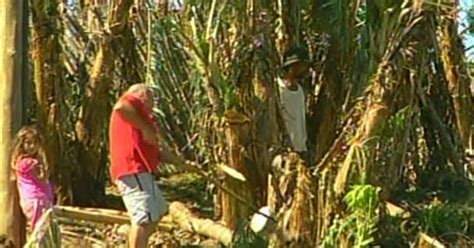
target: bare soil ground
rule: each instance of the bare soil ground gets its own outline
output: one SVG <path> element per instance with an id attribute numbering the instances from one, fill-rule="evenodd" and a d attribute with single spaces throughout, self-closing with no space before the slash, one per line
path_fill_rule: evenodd
<path id="1" fill-rule="evenodd" d="M 69 221 L 59 219 L 62 237 L 62 247 L 127 247 L 126 243 L 127 239 L 128 225 L 108 224 L 95 223 L 82 221 Z M 158 182 L 159 186 L 164 192 L 166 197 L 169 202 L 178 201 L 185 203 L 188 208 L 195 214 L 200 217 L 213 218 L 213 210 L 212 193 L 206 189 L 206 183 L 200 177 L 193 174 L 184 173 L 170 176 L 166 178 L 161 178 Z M 168 222 L 164 223 L 162 222 L 150 239 L 150 247 L 220 247 L 218 243 L 208 240 L 198 235 L 188 232 L 180 230 L 176 225 Z M 109 186 L 106 191 L 110 207 L 115 209 L 124 210 L 123 206 L 117 190 L 114 186 Z"/>

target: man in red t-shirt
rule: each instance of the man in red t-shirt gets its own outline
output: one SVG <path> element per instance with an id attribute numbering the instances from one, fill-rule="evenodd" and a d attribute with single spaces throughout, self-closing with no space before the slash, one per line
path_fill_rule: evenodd
<path id="1" fill-rule="evenodd" d="M 159 130 L 152 113 L 154 98 L 153 91 L 144 84 L 134 84 L 120 98 L 113 108 L 110 122 L 109 137 L 111 166 L 110 170 L 112 179 L 118 187 L 131 220 L 131 228 L 129 238 L 130 247 L 146 247 L 150 236 L 154 230 L 156 224 L 167 211 L 167 203 L 162 193 L 155 183 L 153 174 L 157 169 L 160 162 L 169 163 L 177 165 L 189 165 L 186 161 L 173 153 L 165 146 L 158 144 Z"/>

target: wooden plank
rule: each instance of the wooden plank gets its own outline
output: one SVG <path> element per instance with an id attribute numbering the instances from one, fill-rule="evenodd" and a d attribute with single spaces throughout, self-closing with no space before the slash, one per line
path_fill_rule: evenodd
<path id="1" fill-rule="evenodd" d="M 55 215 L 59 217 L 67 218 L 72 219 L 89 221 L 102 223 L 123 224 L 129 224 L 130 220 L 126 212 L 116 210 L 95 208 L 86 208 L 67 206 L 56 206 L 55 209 Z"/>

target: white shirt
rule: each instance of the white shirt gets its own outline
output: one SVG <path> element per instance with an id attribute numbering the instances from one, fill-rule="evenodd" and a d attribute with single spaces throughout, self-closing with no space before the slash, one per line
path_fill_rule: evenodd
<path id="1" fill-rule="evenodd" d="M 280 95 L 281 108 L 282 108 L 281 112 L 286 129 L 291 141 L 294 149 L 299 152 L 307 151 L 306 141 L 307 141 L 306 127 L 305 106 L 305 98 L 303 90 L 301 86 L 297 83 L 298 89 L 294 91 L 287 88 L 284 83 L 282 79 L 278 78 L 278 84 Z"/>

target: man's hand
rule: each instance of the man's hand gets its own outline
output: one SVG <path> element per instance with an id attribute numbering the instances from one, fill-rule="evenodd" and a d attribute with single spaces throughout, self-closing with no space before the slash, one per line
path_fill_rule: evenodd
<path id="1" fill-rule="evenodd" d="M 161 143 L 159 147 L 160 149 L 160 157 L 161 161 L 168 164 L 172 164 L 178 166 L 180 166 L 185 163 L 185 160 L 180 156 L 171 150 L 165 143 Z"/>
<path id="2" fill-rule="evenodd" d="M 170 164 L 173 164 L 180 167 L 189 172 L 202 173 L 195 162 L 190 161 L 186 160 L 181 156 L 180 155 L 175 153 L 165 144 L 161 145 L 160 146 L 160 157 L 162 162 Z"/>

